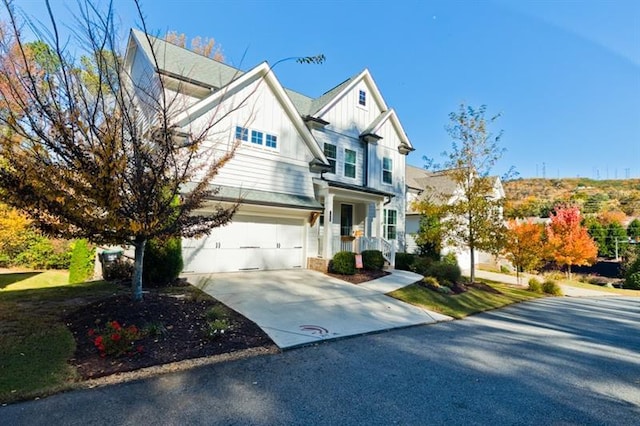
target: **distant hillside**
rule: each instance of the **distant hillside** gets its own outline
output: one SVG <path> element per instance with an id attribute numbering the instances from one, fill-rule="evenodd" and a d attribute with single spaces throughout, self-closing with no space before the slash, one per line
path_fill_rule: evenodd
<path id="1" fill-rule="evenodd" d="M 531 178 L 503 182 L 506 195 L 505 214 L 509 217 L 528 217 L 533 216 L 546 217 L 557 203 L 571 203 L 579 205 L 583 214 L 593 214 L 608 211 L 620 211 L 629 216 L 640 217 L 640 179 L 610 180 L 595 180 L 583 178 L 549 179 Z"/>

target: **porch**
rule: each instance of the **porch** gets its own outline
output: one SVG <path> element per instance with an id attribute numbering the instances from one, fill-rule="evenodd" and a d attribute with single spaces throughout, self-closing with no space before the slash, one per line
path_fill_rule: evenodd
<path id="1" fill-rule="evenodd" d="M 394 195 L 373 189 L 360 187 L 337 182 L 323 181 L 314 181 L 319 199 L 325 208 L 320 216 L 317 228 L 317 254 L 318 258 L 331 259 L 338 251 L 347 251 L 359 253 L 365 250 L 379 250 L 387 262 L 393 267 L 395 262 L 395 254 L 397 247 L 395 239 L 396 233 L 395 216 L 391 222 L 384 207 Z"/>
<path id="2" fill-rule="evenodd" d="M 376 250 L 381 251 L 383 258 L 393 267 L 395 262 L 396 246 L 394 241 L 388 241 L 383 238 L 377 237 L 356 237 L 334 236 L 330 247 L 328 259 L 332 258 L 337 252 L 344 251 L 359 253 L 366 250 Z M 323 246 L 324 243 L 323 238 L 319 238 L 318 243 L 319 253 L 324 253 Z"/>

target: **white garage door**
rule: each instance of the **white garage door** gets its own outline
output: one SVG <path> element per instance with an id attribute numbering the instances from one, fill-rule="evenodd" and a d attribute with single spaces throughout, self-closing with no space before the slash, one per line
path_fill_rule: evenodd
<path id="1" fill-rule="evenodd" d="M 183 244 L 184 272 L 227 272 L 247 270 L 263 270 L 301 268 L 303 264 L 303 244 L 304 228 L 302 219 L 294 219 L 236 215 L 231 223 L 224 227 L 214 229 L 210 236 L 199 239 L 184 239 Z"/>

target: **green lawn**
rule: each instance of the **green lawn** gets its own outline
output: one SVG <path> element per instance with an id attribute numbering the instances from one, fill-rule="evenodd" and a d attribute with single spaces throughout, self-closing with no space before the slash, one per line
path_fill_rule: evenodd
<path id="1" fill-rule="evenodd" d="M 408 303 L 419 306 L 456 318 L 461 318 L 476 313 L 498 308 L 514 303 L 537 298 L 543 296 L 528 291 L 503 284 L 482 280 L 485 283 L 502 293 L 498 294 L 474 288 L 470 288 L 467 292 L 456 295 L 445 295 L 414 284 L 390 293 L 390 296 Z"/>
<path id="2" fill-rule="evenodd" d="M 627 296 L 640 297 L 640 290 L 621 289 L 615 288 L 611 288 L 603 286 L 581 282 L 580 281 L 564 279 L 557 282 L 560 284 L 575 287 L 606 292 L 614 294 Z"/>
<path id="3" fill-rule="evenodd" d="M 101 281 L 68 285 L 66 271 L 47 271 L 43 272 L 11 273 L 0 275 L 0 404 L 49 394 L 70 387 L 76 378 L 75 370 L 66 362 L 73 356 L 75 345 L 73 337 L 60 318 L 65 310 L 72 309 L 82 303 L 120 291 L 117 286 Z"/>

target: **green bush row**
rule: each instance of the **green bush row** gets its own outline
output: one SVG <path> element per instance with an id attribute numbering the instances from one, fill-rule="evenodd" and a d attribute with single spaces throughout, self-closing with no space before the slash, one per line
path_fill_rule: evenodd
<path id="1" fill-rule="evenodd" d="M 543 293 L 558 296 L 562 296 L 562 291 L 559 285 L 555 281 L 551 280 L 547 280 L 542 283 L 535 278 L 531 278 L 528 282 L 528 290 L 532 292 L 539 293 Z"/>
<path id="2" fill-rule="evenodd" d="M 329 271 L 333 273 L 347 275 L 352 275 L 356 273 L 355 256 L 353 252 L 342 251 L 335 254 L 329 265 Z M 384 258 L 381 251 L 377 250 L 367 250 L 362 252 L 363 269 L 379 271 L 383 269 L 384 265 Z"/>

